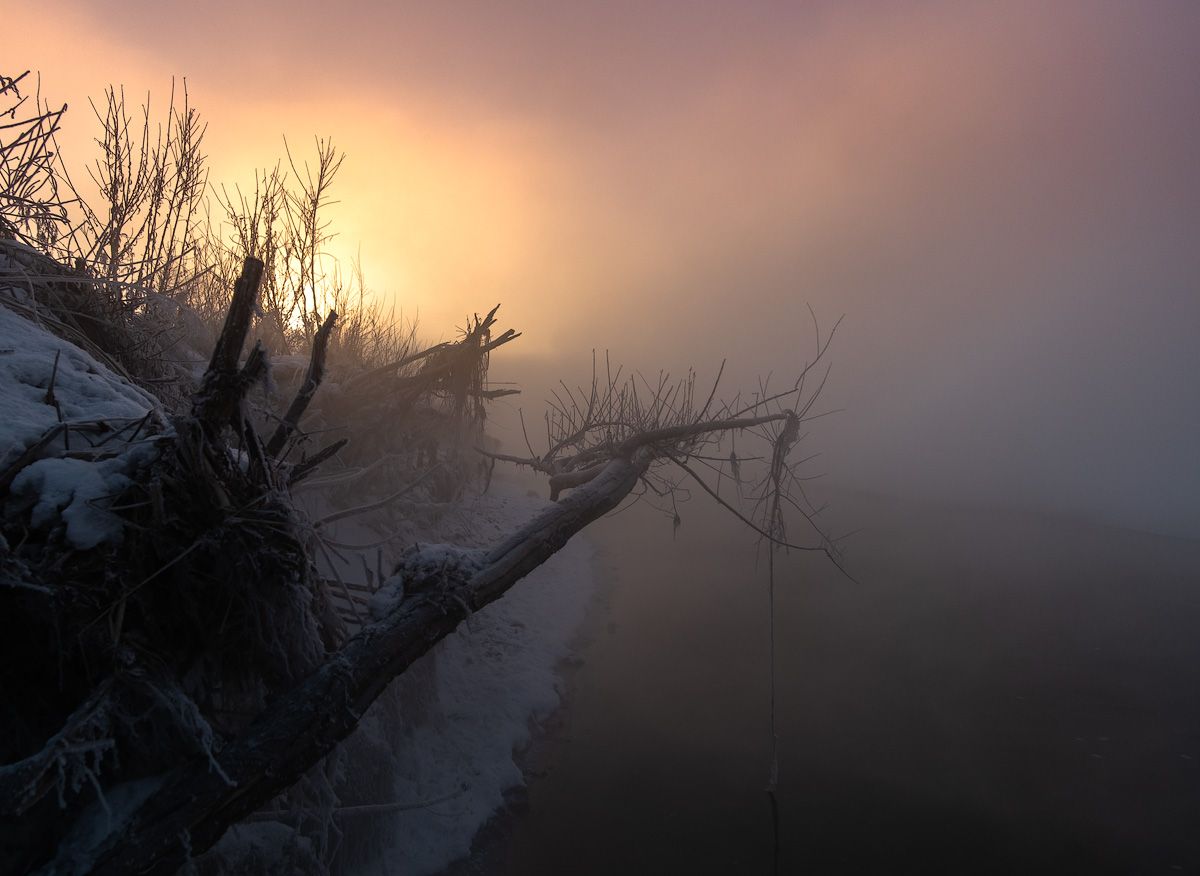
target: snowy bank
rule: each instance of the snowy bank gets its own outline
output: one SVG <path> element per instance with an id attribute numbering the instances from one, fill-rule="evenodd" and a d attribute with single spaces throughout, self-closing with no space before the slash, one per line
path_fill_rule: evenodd
<path id="1" fill-rule="evenodd" d="M 286 795 L 229 831 L 212 852 L 194 859 L 198 873 L 298 873 L 433 874 L 468 854 L 475 834 L 503 804 L 505 792 L 524 782 L 515 758 L 536 727 L 561 701 L 559 669 L 590 602 L 595 586 L 590 546 L 578 537 L 493 604 L 478 612 L 392 683 L 338 750 L 303 776 L 297 794 Z M 123 549 L 144 558 L 146 544 L 128 533 L 162 534 L 153 494 L 138 503 L 112 501 L 145 478 L 146 470 L 176 435 L 157 400 L 77 345 L 45 331 L 37 303 L 18 287 L 0 281 L 0 448 L 0 473 L 5 474 L 4 517 L 36 534 L 48 557 Z M 353 509 L 320 508 L 322 492 L 272 493 L 286 513 L 277 521 L 292 533 L 293 498 L 312 495 L 311 526 L 295 526 L 294 532 L 329 535 L 338 548 L 309 551 L 325 581 L 341 579 L 346 600 L 337 609 L 361 617 L 403 595 L 386 585 L 357 607 L 353 593 L 371 592 L 397 560 L 418 577 L 434 578 L 449 566 L 476 563 L 483 550 L 504 541 L 549 505 L 501 474 L 488 494 L 449 502 L 414 502 L 396 518 L 365 519 Z M 80 809 L 80 822 L 58 843 L 80 853 L 61 860 L 84 861 L 146 796 L 125 792 L 152 786 L 137 779 L 111 786 L 112 800 Z M 179 594 L 165 575 L 189 549 L 153 561 L 130 580 L 151 581 L 173 602 Z M 217 469 L 233 476 L 246 475 L 248 456 L 222 443 L 214 450 Z M 209 583 L 239 581 L 251 586 L 268 579 L 219 564 Z M 263 608 L 270 627 L 286 642 L 298 637 L 272 604 Z M 223 556 L 246 559 L 256 555 L 235 538 Z M 385 556 L 345 546 L 382 542 Z M 143 526 L 131 526 L 129 514 L 144 506 Z M 0 560 L 11 560 L 9 545 L 0 537 Z M 247 641 L 238 638 L 229 653 L 245 653 Z M 147 599 L 157 591 L 139 586 L 131 589 Z"/>
<path id="2" fill-rule="evenodd" d="M 388 851 L 374 867 L 364 868 L 363 875 L 433 874 L 469 853 L 474 835 L 504 803 L 504 793 L 525 782 L 514 755 L 530 741 L 531 729 L 557 709 L 562 693 L 559 664 L 571 654 L 571 645 L 596 589 L 592 547 L 578 537 L 500 599 L 475 615 L 425 659 L 429 667 L 414 666 L 415 674 L 398 679 L 400 697 L 423 696 L 412 688 L 427 687 L 424 716 L 396 746 L 394 790 L 396 800 L 440 802 L 396 813 Z M 546 502 L 512 494 L 478 500 L 473 509 L 479 516 L 479 531 L 492 530 L 495 539 L 531 518 Z"/>
<path id="3" fill-rule="evenodd" d="M 150 443 L 111 442 L 108 452 L 96 449 L 105 439 L 149 418 L 158 407 L 155 399 L 108 369 L 84 351 L 0 305 L 0 471 L 9 494 L 4 504 L 6 512 L 32 507 L 31 525 L 37 529 L 61 526 L 61 535 L 73 549 L 88 550 L 104 542 L 120 540 L 122 526 L 119 519 L 105 509 L 108 501 L 129 485 L 128 475 L 149 457 Z M 84 458 L 55 457 L 73 450 Z M 30 461 L 25 455 L 35 453 L 49 457 Z M 12 295 L 13 289 L 0 288 L 0 296 Z"/>
<path id="4" fill-rule="evenodd" d="M 354 734 L 344 742 L 329 781 L 336 791 L 335 842 L 342 846 L 344 871 L 360 876 L 420 876 L 437 873 L 470 853 L 473 837 L 504 804 L 505 794 L 525 782 L 516 760 L 538 726 L 558 708 L 564 691 L 560 669 L 591 603 L 596 584 L 593 548 L 578 536 L 498 600 L 477 613 L 396 680 L 366 714 Z M 523 485 L 498 474 L 488 495 L 465 497 L 460 504 L 419 526 L 411 525 L 388 555 L 410 555 L 418 565 L 436 562 L 439 557 L 470 558 L 473 549 L 496 544 L 547 507 L 547 500 L 526 494 Z M 235 827 L 213 850 L 239 873 L 278 866 L 282 855 L 301 868 L 308 853 L 276 821 Z M 374 549 L 326 557 L 323 573 L 337 572 L 348 584 L 361 586 L 377 561 Z M 345 544 L 378 542 L 383 521 L 359 519 L 339 522 L 330 535 Z M 389 586 L 386 582 L 373 601 L 387 601 Z M 310 510 L 317 515 L 328 510 L 315 503 Z"/>

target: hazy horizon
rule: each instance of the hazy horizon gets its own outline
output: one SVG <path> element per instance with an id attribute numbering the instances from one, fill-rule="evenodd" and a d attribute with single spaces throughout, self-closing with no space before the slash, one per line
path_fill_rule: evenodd
<path id="1" fill-rule="evenodd" d="M 500 300 L 505 321 L 527 335 L 495 358 L 494 375 L 584 372 L 593 347 L 642 370 L 697 368 L 710 377 L 727 357 L 731 389 L 766 371 L 783 377 L 811 354 L 810 303 L 826 328 L 844 313 L 825 401 L 844 413 L 815 425 L 809 447 L 838 482 L 973 502 L 1027 505 L 1089 514 L 1138 528 L 1200 537 L 1200 349 L 1193 337 L 1200 323 L 1200 218 L 1199 7 L 1184 3 L 892 3 L 610 4 L 591 6 L 452 4 L 416 12 L 364 0 L 341 5 L 212 2 L 202 9 L 123 0 L 17 5 L 4 16 L 21 43 L 7 49 L 7 73 L 38 69 L 46 99 L 71 103 L 62 144 L 72 166 L 82 167 L 95 126 L 85 99 L 113 82 L 163 105 L 173 76 L 184 77 L 205 120 L 214 182 L 242 183 L 281 156 L 283 135 L 302 152 L 314 135 L 329 136 L 348 154 L 332 214 L 340 259 L 361 251 L 368 284 L 437 336 Z"/>

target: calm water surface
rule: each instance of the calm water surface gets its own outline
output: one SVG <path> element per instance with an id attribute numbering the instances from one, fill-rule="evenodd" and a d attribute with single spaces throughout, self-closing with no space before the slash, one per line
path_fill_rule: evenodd
<path id="1" fill-rule="evenodd" d="M 835 495 L 837 520 L 867 528 L 850 542 L 854 584 L 811 556 L 786 557 L 777 572 L 778 714 L 780 762 L 778 851 L 765 784 L 769 765 L 766 570 L 747 534 L 694 501 L 673 540 L 670 521 L 636 508 L 593 529 L 613 582 L 594 618 L 558 739 L 547 748 L 498 853 L 500 871 L 516 874 L 894 872 L 955 873 L 1200 873 L 1200 544 L 1047 516 L 938 508 L 849 493 Z"/>

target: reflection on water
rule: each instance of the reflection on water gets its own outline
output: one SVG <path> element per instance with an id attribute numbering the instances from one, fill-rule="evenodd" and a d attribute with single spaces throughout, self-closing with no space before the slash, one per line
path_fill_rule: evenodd
<path id="1" fill-rule="evenodd" d="M 833 497 L 839 521 L 866 529 L 851 541 L 852 584 L 810 555 L 781 558 L 777 584 L 780 872 L 1197 872 L 1200 858 L 1200 544 L 1037 515 L 939 508 L 841 492 Z M 771 807 L 764 790 L 769 766 L 765 561 L 756 566 L 752 539 L 697 501 L 684 510 L 684 524 L 673 541 L 670 521 L 635 508 L 593 529 L 614 578 L 607 605 L 598 611 L 563 730 L 543 773 L 532 780 L 504 855 L 511 873 L 771 873 L 773 852 Z"/>

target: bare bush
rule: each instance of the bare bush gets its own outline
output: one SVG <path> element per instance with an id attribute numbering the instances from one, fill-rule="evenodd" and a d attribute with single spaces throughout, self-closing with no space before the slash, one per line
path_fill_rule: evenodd
<path id="1" fill-rule="evenodd" d="M 20 90 L 31 73 L 26 71 L 14 77 L 0 75 L 0 236 L 44 247 L 53 246 L 68 220 L 66 206 L 60 194 L 54 140 L 67 106 L 52 110 L 40 96 L 40 77 L 35 81 L 33 99 Z"/>
<path id="2" fill-rule="evenodd" d="M 223 224 L 205 206 L 204 129 L 184 98 L 163 128 L 152 125 L 149 107 L 130 113 L 121 91 L 110 88 L 99 108 L 101 156 L 88 172 L 100 195 L 70 226 L 56 184 L 78 191 L 50 153 L 59 115 L 41 113 L 5 130 L 16 131 L 12 183 L 19 199 L 46 198 L 37 211 L 4 213 L 13 231 L 52 229 L 59 261 L 9 240 L 4 242 L 0 302 L 37 320 L 163 395 L 174 386 L 174 418 L 157 415 L 124 425 L 56 423 L 3 473 L 0 546 L 17 545 L 0 557 L 4 629 L 35 667 L 23 677 L 7 662 L 8 677 L 32 691 L 13 699 L 33 705 L 0 734 L 0 812 L 24 819 L 0 821 L 0 845 L 17 848 L 16 866 L 106 873 L 171 873 L 283 793 L 279 816 L 333 805 L 331 754 L 391 682 L 467 618 L 499 597 L 592 522 L 638 493 L 674 515 L 691 482 L 756 531 L 767 546 L 837 554 L 804 494 L 804 460 L 793 455 L 823 387 L 830 335 L 818 331 L 814 356 L 785 387 L 719 401 L 719 378 L 701 395 L 694 377 L 647 379 L 593 364 L 592 384 L 555 395 L 540 453 L 527 435 L 528 457 L 492 453 L 482 445 L 486 401 L 512 391 L 488 386 L 490 355 L 521 335 L 496 329 L 498 307 L 469 319 L 455 341 L 426 346 L 369 298 L 357 265 L 348 280 L 326 250 L 332 235 L 325 214 L 343 157 L 320 138 L 312 166 L 294 159 L 256 175 L 253 191 L 220 189 Z M 335 583 L 320 577 L 314 553 L 340 547 L 327 536 L 329 524 L 356 515 L 410 519 L 419 507 L 458 499 L 482 465 L 513 462 L 547 474 L 554 505 L 487 548 L 400 551 L 388 575 L 377 556 L 377 611 L 345 625 L 332 601 Z M 48 462 L 101 462 L 128 454 L 120 491 L 107 499 L 123 537 L 101 547 L 64 546 L 59 527 L 33 524 L 31 495 L 9 504 L 8 487 L 25 469 Z M 195 390 L 170 365 L 189 334 L 180 315 L 193 316 L 212 337 L 211 356 Z M 148 779 L 119 822 L 87 838 L 83 866 L 76 833 L 106 796 Z M 320 868 L 332 855 L 328 819 L 304 826 Z M 315 520 L 300 513 L 293 490 L 320 489 L 332 507 Z M 102 437 L 68 448 L 65 433 L 84 426 Z M 808 524 L 810 540 L 792 538 L 786 524 L 794 511 Z M 276 396 L 255 394 L 267 382 L 273 353 Z M 738 453 L 737 441 L 757 441 L 762 453 Z M 266 340 L 242 354 L 253 331 Z M 381 531 L 378 546 L 394 543 L 396 532 Z M 225 292 L 241 268 L 231 305 Z"/>
<path id="3" fill-rule="evenodd" d="M 640 373 L 625 375 L 605 358 L 602 370 L 593 356 L 591 385 L 572 389 L 560 381 L 544 417 L 544 450 L 536 452 L 522 414 L 521 420 L 528 456 L 496 453 L 481 447 L 477 451 L 488 459 L 524 466 L 547 475 L 551 500 L 557 500 L 563 491 L 586 484 L 601 474 L 613 460 L 639 453 L 654 461 L 640 475 L 634 498 L 644 498 L 680 522 L 679 503 L 688 496 L 687 484 L 694 485 L 774 547 L 820 552 L 837 562 L 837 540 L 827 534 L 816 519 L 821 510 L 809 501 L 803 485 L 812 477 L 801 469 L 813 457 L 791 458 L 791 450 L 805 438 L 801 426 L 830 412 L 813 411 L 828 378 L 827 351 L 839 325 L 823 335 L 814 315 L 815 353 L 789 385 L 777 390 L 764 380 L 753 394 L 717 400 L 724 364 L 701 403 L 693 371 L 678 381 L 660 373 L 652 382 Z M 788 539 L 788 510 L 799 515 L 813 538 L 803 544 Z M 737 455 L 737 435 L 746 435 L 771 451 L 768 455 Z"/>
<path id="4" fill-rule="evenodd" d="M 100 104 L 90 104 L 102 130 L 97 140 L 100 154 L 85 170 L 95 195 L 81 189 L 65 164 L 59 163 L 58 174 L 71 193 L 81 215 L 65 237 L 65 256 L 84 263 L 94 276 L 110 284 L 110 294 L 117 298 L 130 286 L 171 296 L 201 268 L 197 261 L 198 239 L 203 230 L 200 215 L 208 180 L 203 144 L 206 127 L 190 103 L 185 81 L 178 98 L 173 82 L 163 121 L 153 121 L 149 96 L 137 111 L 130 108 L 123 88 L 108 87 Z"/>

